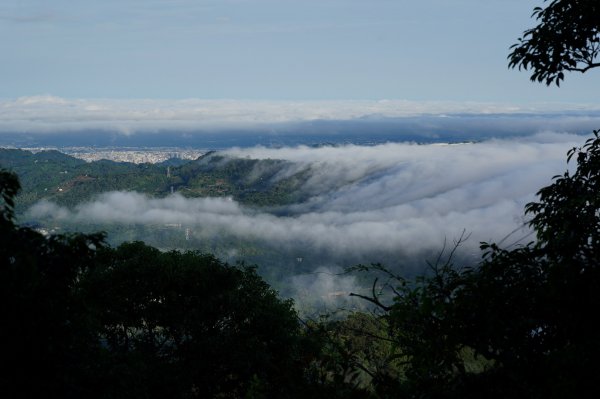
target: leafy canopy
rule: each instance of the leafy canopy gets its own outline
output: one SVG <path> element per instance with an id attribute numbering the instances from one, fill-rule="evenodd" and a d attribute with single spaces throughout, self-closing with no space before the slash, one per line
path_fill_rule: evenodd
<path id="1" fill-rule="evenodd" d="M 304 374 L 319 346 L 306 340 L 290 300 L 284 301 L 251 267 L 227 265 L 214 257 L 196 252 L 163 252 L 139 242 L 123 244 L 117 248 L 106 246 L 103 234 L 74 234 L 45 236 L 30 228 L 18 226 L 14 221 L 14 198 L 20 187 L 15 175 L 0 169 L 0 336 L 3 363 L 8 366 L 0 376 L 0 391 L 9 397 L 118 398 L 262 397 L 284 398 L 315 395 L 316 390 Z"/>
<path id="2" fill-rule="evenodd" d="M 600 2 L 596 0 L 552 0 L 546 8 L 536 7 L 532 16 L 540 23 L 535 27 L 525 31 L 517 43 L 511 47 L 512 51 L 509 56 L 509 67 L 523 69 L 532 71 L 531 81 L 544 82 L 548 85 L 554 83 L 558 86 L 564 78 L 564 71 L 575 71 L 583 73 L 600 65 L 598 58 L 600 51 Z"/>

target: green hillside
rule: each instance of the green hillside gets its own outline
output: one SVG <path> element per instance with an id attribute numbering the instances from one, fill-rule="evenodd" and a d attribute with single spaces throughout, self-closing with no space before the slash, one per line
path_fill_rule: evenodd
<path id="1" fill-rule="evenodd" d="M 0 165 L 15 172 L 20 178 L 23 189 L 19 196 L 17 213 L 22 212 L 39 200 L 46 199 L 61 205 L 72 206 L 90 199 L 103 192 L 119 190 L 134 191 L 159 197 L 167 195 L 172 192 L 177 192 L 187 197 L 229 196 L 243 204 L 255 206 L 272 206 L 293 203 L 304 199 L 299 189 L 309 176 L 306 171 L 279 178 L 278 174 L 288 166 L 290 162 L 279 160 L 259 160 L 230 158 L 211 152 L 197 159 L 177 166 L 170 163 L 154 164 L 137 164 L 102 160 L 89 163 L 56 151 L 44 151 L 36 153 L 15 149 L 0 149 Z"/>

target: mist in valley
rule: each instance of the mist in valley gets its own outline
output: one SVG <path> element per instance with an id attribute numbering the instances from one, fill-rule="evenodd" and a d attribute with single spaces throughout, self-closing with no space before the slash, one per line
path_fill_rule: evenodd
<path id="1" fill-rule="evenodd" d="M 436 143 L 432 144 L 392 143 L 368 146 L 354 145 L 232 148 L 219 152 L 224 163 L 234 159 L 283 160 L 276 173 L 260 163 L 247 175 L 250 180 L 271 179 L 271 183 L 299 173 L 304 177 L 296 195 L 303 201 L 281 206 L 261 207 L 242 204 L 230 197 L 189 198 L 177 193 L 160 198 L 129 191 L 106 192 L 93 199 L 70 208 L 46 201 L 38 202 L 27 211 L 26 219 L 45 221 L 46 225 L 59 224 L 108 230 L 113 240 L 142 240 L 163 249 L 194 249 L 214 253 L 231 263 L 243 261 L 258 264 L 259 272 L 284 295 L 294 297 L 300 303 L 320 298 L 322 303 L 346 301 L 348 292 L 363 290 L 366 282 L 359 277 L 344 274 L 345 269 L 357 264 L 381 263 L 393 270 L 409 277 L 427 270 L 427 261 L 435 260 L 444 247 L 448 247 L 465 232 L 468 238 L 457 251 L 456 261 L 474 265 L 480 257 L 479 245 L 480 241 L 497 242 L 509 248 L 535 239 L 528 227 L 523 212 L 524 205 L 533 200 L 538 189 L 550 183 L 551 177 L 565 172 L 565 151 L 584 142 L 582 136 L 564 133 L 545 132 L 506 139 L 491 139 L 474 143 Z"/>

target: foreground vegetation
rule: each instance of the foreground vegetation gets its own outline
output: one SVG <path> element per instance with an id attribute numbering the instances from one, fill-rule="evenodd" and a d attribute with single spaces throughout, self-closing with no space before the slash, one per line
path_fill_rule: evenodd
<path id="1" fill-rule="evenodd" d="M 193 252 L 161 252 L 142 243 L 124 244 L 117 248 L 107 246 L 102 235 L 77 234 L 45 237 L 29 228 L 16 226 L 13 222 L 13 199 L 19 187 L 15 175 L 1 172 L 0 191 L 4 202 L 0 216 L 0 229 L 2 233 L 0 283 L 0 316 L 3 321 L 0 336 L 3 347 L 3 363 L 10 366 L 0 377 L 0 390 L 22 397 L 241 397 L 252 394 L 285 397 L 304 390 L 303 373 L 311 359 L 311 346 L 301 331 L 290 301 L 283 301 L 258 277 L 253 268 L 228 266 L 211 256 Z"/>
<path id="2" fill-rule="evenodd" d="M 522 397 L 547 398 L 600 393 L 594 379 L 600 354 L 596 312 L 600 305 L 600 131 L 583 148 L 571 150 L 568 156 L 577 162 L 577 171 L 556 178 L 553 184 L 539 191 L 539 201 L 526 206 L 538 241 L 510 250 L 483 243 L 483 261 L 477 266 L 453 265 L 451 256 L 432 265 L 431 273 L 410 282 L 378 265 L 358 268 L 385 275 L 387 283 L 382 286 L 375 280 L 372 296 L 361 296 L 377 306 L 379 313 L 357 313 L 338 321 L 300 322 L 290 300 L 282 300 L 249 266 L 228 266 L 210 255 L 193 252 L 161 252 L 138 241 L 113 248 L 104 243 L 103 234 L 43 235 L 14 223 L 14 200 L 19 188 L 15 174 L 0 172 L 1 213 L 0 288 L 0 341 L 4 343 L 3 360 L 12 367 L 0 376 L 0 389 L 24 397 L 53 394 L 63 397 L 336 397 Z M 391 302 L 384 301 L 380 290 L 391 289 Z"/>

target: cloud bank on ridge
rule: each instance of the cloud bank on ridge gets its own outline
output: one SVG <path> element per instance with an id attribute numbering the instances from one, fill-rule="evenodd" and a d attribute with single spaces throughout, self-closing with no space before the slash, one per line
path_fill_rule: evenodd
<path id="1" fill-rule="evenodd" d="M 273 128 L 314 121 L 358 121 L 364 124 L 373 121 L 409 120 L 408 130 L 415 123 L 422 129 L 426 129 L 431 120 L 422 121 L 417 118 L 428 117 L 442 118 L 441 123 L 446 125 L 454 123 L 454 129 L 460 129 L 464 123 L 476 124 L 471 117 L 486 117 L 486 123 L 481 128 L 492 125 L 498 119 L 495 115 L 526 120 L 510 126 L 538 130 L 548 130 L 548 120 L 539 120 L 536 115 L 552 116 L 551 124 L 557 131 L 572 131 L 582 127 L 587 129 L 590 121 L 600 121 L 600 109 L 597 105 L 575 104 L 538 104 L 517 106 L 509 104 L 462 102 L 422 102 L 402 100 L 360 101 L 257 101 L 189 99 L 183 100 L 161 100 L 69 99 L 47 95 L 34 96 L 0 100 L 0 133 L 26 133 L 33 134 L 66 133 L 80 134 L 89 131 L 103 131 L 129 135 L 141 132 L 189 132 L 225 129 L 250 129 L 268 126 Z M 460 123 L 452 120 L 460 118 Z"/>
<path id="2" fill-rule="evenodd" d="M 48 217 L 85 222 L 135 223 L 148 224 L 180 223 L 198 230 L 261 240 L 288 249 L 306 249 L 335 256 L 355 256 L 398 253 L 408 255 L 440 250 L 444 240 L 458 237 L 464 228 L 473 235 L 466 250 L 475 252 L 480 240 L 498 241 L 523 224 L 523 206 L 533 200 L 536 191 L 551 182 L 551 176 L 564 172 L 566 150 L 584 141 L 580 136 L 547 133 L 513 140 L 491 140 L 479 143 L 450 145 L 423 145 L 396 143 L 375 146 L 301 147 L 273 149 L 261 147 L 228 150 L 225 154 L 239 157 L 285 159 L 292 162 L 291 168 L 280 173 L 285 174 L 308 168 L 311 175 L 302 189 L 311 194 L 308 201 L 277 210 L 247 208 L 228 198 L 185 198 L 177 194 L 164 198 L 152 198 L 135 192 L 111 192 L 70 209 L 47 202 L 38 203 L 29 210 L 31 218 Z M 525 237 L 529 232 L 523 227 L 505 243 Z"/>

